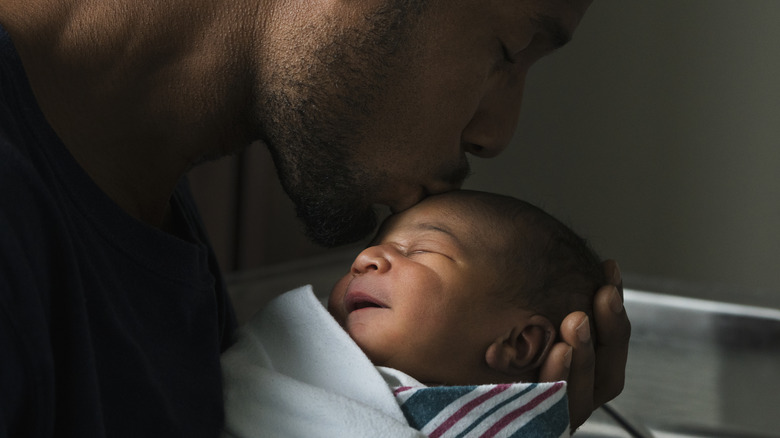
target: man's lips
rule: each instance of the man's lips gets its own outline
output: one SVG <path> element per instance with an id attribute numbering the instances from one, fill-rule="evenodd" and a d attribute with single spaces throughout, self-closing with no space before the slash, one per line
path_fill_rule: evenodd
<path id="1" fill-rule="evenodd" d="M 347 314 L 357 310 L 360 310 L 366 308 L 388 308 L 388 306 L 380 300 L 362 292 L 348 292 L 345 298 L 345 306 Z"/>

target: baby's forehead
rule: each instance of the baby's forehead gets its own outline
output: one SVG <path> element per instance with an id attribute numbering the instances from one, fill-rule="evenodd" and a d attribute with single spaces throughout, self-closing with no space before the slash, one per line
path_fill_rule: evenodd
<path id="1" fill-rule="evenodd" d="M 444 198 L 438 196 L 426 199 L 403 212 L 389 217 L 382 226 L 387 232 L 400 228 L 411 227 L 421 224 L 438 224 L 445 227 L 451 232 L 462 234 L 465 228 L 476 226 L 479 222 L 475 211 L 462 201 L 449 198 Z"/>
<path id="2" fill-rule="evenodd" d="M 388 218 L 380 229 L 377 238 L 381 238 L 397 232 L 413 230 L 422 232 L 428 230 L 439 229 L 451 235 L 467 246 L 475 246 L 480 247 L 488 244 L 495 247 L 497 236 L 506 236 L 511 224 L 497 212 L 480 202 L 459 196 L 438 195 L 427 198 L 412 208 Z"/>

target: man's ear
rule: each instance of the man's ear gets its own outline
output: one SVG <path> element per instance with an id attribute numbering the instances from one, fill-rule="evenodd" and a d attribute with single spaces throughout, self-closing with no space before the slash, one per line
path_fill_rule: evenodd
<path id="1" fill-rule="evenodd" d="M 511 376 L 517 376 L 525 374 L 539 367 L 544 361 L 555 341 L 555 327 L 546 317 L 537 314 L 518 323 L 505 334 L 498 338 L 488 347 L 485 357 L 489 367 L 504 374 Z"/>

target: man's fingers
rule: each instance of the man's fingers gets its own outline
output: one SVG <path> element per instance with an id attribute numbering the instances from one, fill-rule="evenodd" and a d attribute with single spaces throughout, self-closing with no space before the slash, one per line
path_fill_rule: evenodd
<path id="1" fill-rule="evenodd" d="M 569 374 L 567 394 L 569 398 L 570 419 L 572 430 L 580 426 L 591 414 L 594 408 L 594 384 L 596 359 L 591 337 L 589 320 L 586 314 L 582 312 L 574 312 L 566 317 L 561 326 L 561 336 L 564 342 L 572 347 L 572 360 Z"/>
<path id="2" fill-rule="evenodd" d="M 559 379 L 568 373 L 568 385 L 567 394 L 569 399 L 570 421 L 573 430 L 579 427 L 590 416 L 594 409 L 617 396 L 623 389 L 625 378 L 625 371 L 631 327 L 623 306 L 622 280 L 619 268 L 614 261 L 609 260 L 603 263 L 608 284 L 597 291 L 594 301 L 595 345 L 590 332 L 591 328 L 587 315 L 582 312 L 573 312 L 563 320 L 560 333 L 563 342 L 552 347 L 557 359 L 546 361 L 540 372 L 540 380 L 547 381 Z M 565 370 L 563 357 L 566 353 L 570 354 L 570 368 Z"/>
<path id="3" fill-rule="evenodd" d="M 631 326 L 624 308 L 620 290 L 614 286 L 605 286 L 598 291 L 594 300 L 594 310 L 597 335 L 597 343 L 595 347 L 596 357 L 596 370 L 593 406 L 598 407 L 619 395 L 624 386 Z"/>
<path id="4" fill-rule="evenodd" d="M 547 358 L 540 368 L 539 377 L 539 382 L 554 382 L 568 379 L 571 366 L 572 354 L 572 347 L 562 342 L 553 345 Z"/>
<path id="5" fill-rule="evenodd" d="M 622 276 L 618 265 L 616 261 L 610 259 L 603 262 L 603 267 L 607 284 L 617 287 L 619 293 L 622 299 L 623 295 L 623 287 Z"/>

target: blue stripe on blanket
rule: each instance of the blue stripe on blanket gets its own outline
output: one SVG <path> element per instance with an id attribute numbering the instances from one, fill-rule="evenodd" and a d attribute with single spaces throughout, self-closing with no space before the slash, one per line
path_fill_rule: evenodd
<path id="1" fill-rule="evenodd" d="M 531 436 L 538 438 L 558 438 L 566 432 L 569 425 L 567 420 L 569 416 L 568 409 L 568 399 L 564 397 L 542 414 L 539 415 L 513 434 L 510 438 L 523 438 Z"/>
<path id="2" fill-rule="evenodd" d="M 402 404 L 402 410 L 410 426 L 420 430 L 446 407 L 464 395 L 474 390 L 477 386 L 454 386 L 450 387 L 436 387 L 437 391 L 417 391 Z"/>

